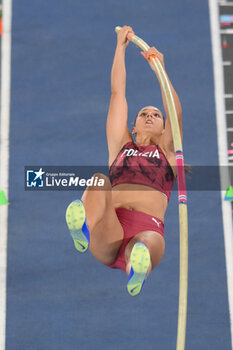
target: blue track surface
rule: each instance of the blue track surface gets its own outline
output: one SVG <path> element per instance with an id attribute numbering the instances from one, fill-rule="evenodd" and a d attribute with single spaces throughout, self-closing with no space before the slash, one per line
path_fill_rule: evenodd
<path id="1" fill-rule="evenodd" d="M 11 121 L 10 138 L 10 204 L 9 211 L 6 350 L 65 350 L 106 350 L 175 349 L 177 327 L 179 256 L 179 231 L 176 192 L 172 194 L 165 221 L 166 253 L 158 268 L 154 270 L 139 297 L 131 298 L 126 291 L 127 277 L 120 271 L 113 271 L 97 262 L 90 253 L 80 256 L 74 249 L 65 222 L 65 209 L 69 202 L 81 196 L 82 192 L 24 192 L 24 165 L 106 165 L 108 160 L 105 126 L 110 94 L 110 73 L 116 41 L 115 26 L 127 24 L 132 26 L 136 34 L 164 53 L 166 69 L 181 99 L 183 111 L 184 153 L 186 163 L 197 165 L 218 165 L 217 150 L 212 58 L 210 38 L 208 2 L 201 0 L 191 1 L 177 0 L 122 1 L 32 0 L 14 0 L 13 5 L 12 62 Z M 189 295 L 187 333 L 187 349 L 230 350 L 230 330 L 226 283 L 225 260 L 220 196 L 218 192 L 189 192 Z M 127 96 L 129 107 L 129 127 L 140 107 L 150 104 L 162 107 L 160 91 L 156 78 L 134 44 L 127 47 Z"/>

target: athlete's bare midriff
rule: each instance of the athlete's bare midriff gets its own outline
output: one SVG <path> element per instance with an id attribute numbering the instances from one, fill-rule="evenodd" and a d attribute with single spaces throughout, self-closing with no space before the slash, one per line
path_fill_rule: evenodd
<path id="1" fill-rule="evenodd" d="M 117 208 L 119 207 L 143 212 L 150 215 L 154 216 L 164 222 L 164 217 L 166 210 L 168 202 L 167 197 L 162 193 L 154 189 L 147 186 L 136 184 L 120 184 L 112 187 L 112 198 L 114 207 Z"/>

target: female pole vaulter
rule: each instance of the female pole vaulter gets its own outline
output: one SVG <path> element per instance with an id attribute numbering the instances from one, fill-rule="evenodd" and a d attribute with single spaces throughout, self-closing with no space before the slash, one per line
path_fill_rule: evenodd
<path id="1" fill-rule="evenodd" d="M 128 107 L 125 94 L 126 84 L 125 52 L 128 44 L 127 34 L 134 35 L 133 29 L 125 25 L 117 34 L 117 44 L 111 74 L 111 97 L 106 126 L 109 155 L 109 178 L 101 173 L 93 175 L 104 181 L 104 187 L 92 186 L 87 187 L 81 199 L 73 201 L 68 207 L 66 213 L 66 221 L 77 250 L 83 252 L 89 249 L 93 256 L 102 263 L 112 268 L 120 269 L 126 272 L 129 277 L 127 287 L 129 294 L 133 296 L 139 294 L 146 279 L 150 273 L 159 263 L 163 256 L 165 248 L 164 231 L 164 218 L 170 195 L 176 176 L 176 161 L 169 113 L 162 87 L 161 90 L 164 108 L 166 115 L 166 123 L 161 112 L 157 107 L 151 106 L 143 107 L 137 115 L 131 134 L 127 126 Z M 180 130 L 182 137 L 182 111 L 179 98 L 169 79 L 170 86 L 176 109 Z M 154 67 L 150 62 L 150 57 L 157 56 L 165 70 L 163 55 L 154 47 L 150 47 L 147 52 L 141 52 L 156 74 Z M 136 137 L 134 142 L 132 134 Z"/>

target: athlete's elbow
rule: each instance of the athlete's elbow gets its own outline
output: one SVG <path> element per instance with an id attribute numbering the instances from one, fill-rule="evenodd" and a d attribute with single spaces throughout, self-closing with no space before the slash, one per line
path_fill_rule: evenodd
<path id="1" fill-rule="evenodd" d="M 111 95 L 122 94 L 120 95 L 125 95 L 125 85 L 121 84 L 111 84 Z"/>
<path id="2" fill-rule="evenodd" d="M 178 96 L 176 100 L 175 98 L 175 106 L 178 119 L 182 119 L 182 107 L 179 99 Z"/>

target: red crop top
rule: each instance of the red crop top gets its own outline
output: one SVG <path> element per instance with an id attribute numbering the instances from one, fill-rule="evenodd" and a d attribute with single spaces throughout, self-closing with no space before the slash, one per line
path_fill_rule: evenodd
<path id="1" fill-rule="evenodd" d="M 109 170 L 109 175 L 110 181 L 113 187 L 119 184 L 123 184 L 127 183 L 132 184 L 142 184 L 153 188 L 165 194 L 169 200 L 175 177 L 168 161 L 161 149 L 158 145 L 137 146 L 134 142 L 128 142 L 123 146 Z"/>

